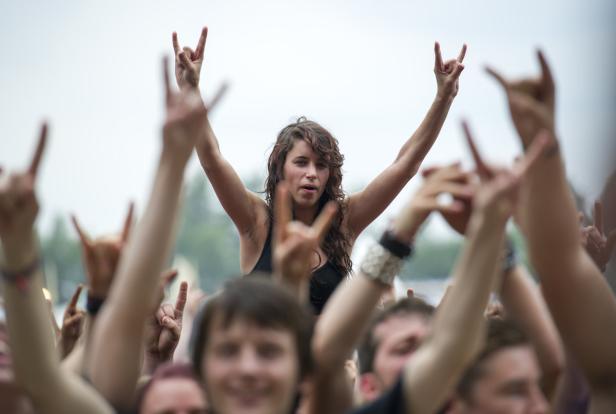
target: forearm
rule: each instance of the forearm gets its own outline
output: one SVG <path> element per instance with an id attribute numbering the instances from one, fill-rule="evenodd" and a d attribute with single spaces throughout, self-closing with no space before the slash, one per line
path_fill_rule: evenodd
<path id="1" fill-rule="evenodd" d="M 98 317 L 93 339 L 92 352 L 96 357 L 91 360 L 91 372 L 93 382 L 106 398 L 116 405 L 122 407 L 130 406 L 135 385 L 139 375 L 143 347 L 144 327 L 146 318 L 150 316 L 158 292 L 159 278 L 170 249 L 172 230 L 175 223 L 185 163 L 178 161 L 163 151 L 148 204 L 143 217 L 133 232 L 119 264 L 117 274 L 106 302 Z"/>
<path id="2" fill-rule="evenodd" d="M 496 275 L 504 237 L 504 223 L 489 220 L 475 212 L 469 224 L 468 239 L 454 271 L 453 284 L 446 300 L 440 305 L 434 318 L 432 333 L 425 344 L 418 350 L 416 356 L 404 367 L 405 399 L 411 403 L 411 412 L 428 413 L 438 409 L 448 396 L 465 369 L 479 350 L 484 337 L 485 321 L 483 315 L 491 290 L 493 279 Z"/>
<path id="3" fill-rule="evenodd" d="M 591 383 L 597 382 L 602 383 L 605 378 L 616 378 L 616 358 L 610 358 L 616 346 L 616 332 L 609 327 L 616 325 L 616 300 L 606 281 L 581 245 L 575 206 L 565 178 L 564 168 L 560 155 L 556 154 L 540 160 L 528 178 L 527 189 L 524 196 L 530 257 L 534 267 L 541 278 L 543 294 L 565 343 L 578 361 Z M 571 306 L 571 303 L 583 303 L 585 306 Z"/>
<path id="4" fill-rule="evenodd" d="M 539 289 L 530 276 L 522 266 L 517 266 L 504 277 L 500 295 L 508 315 L 513 319 L 528 336 L 536 352 L 541 367 L 544 390 L 549 398 L 553 395 L 565 363 L 564 350 L 559 335 Z"/>
<path id="5" fill-rule="evenodd" d="M 348 279 L 340 286 L 336 290 L 328 302 L 323 313 L 318 321 L 313 342 L 313 353 L 318 370 L 336 371 L 343 368 L 346 361 L 350 356 L 383 293 L 387 287 L 366 277 L 360 272 L 355 277 Z"/>
<path id="6" fill-rule="evenodd" d="M 107 413 L 111 411 L 107 405 L 93 390 L 80 383 L 79 379 L 61 370 L 60 360 L 55 348 L 53 331 L 50 324 L 47 306 L 42 293 L 42 274 L 39 269 L 23 290 L 18 288 L 12 283 L 4 283 L 4 295 L 10 346 L 16 382 L 27 391 L 38 411 L 42 413 L 51 413 L 60 412 L 75 413 L 80 412 Z M 34 259 L 37 251 L 34 247 L 30 255 Z M 32 247 L 36 243 L 32 239 Z"/>
<path id="7" fill-rule="evenodd" d="M 403 163 L 408 171 L 415 173 L 418 169 L 437 138 L 444 123 L 454 98 L 450 97 L 446 98 L 437 95 L 423 120 L 417 129 L 401 149 L 395 161 Z"/>

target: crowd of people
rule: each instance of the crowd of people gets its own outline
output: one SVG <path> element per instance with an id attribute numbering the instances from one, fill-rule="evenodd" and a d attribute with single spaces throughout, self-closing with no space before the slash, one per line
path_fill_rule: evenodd
<path id="1" fill-rule="evenodd" d="M 85 279 L 66 306 L 62 326 L 57 326 L 44 294 L 43 265 L 35 228 L 39 207 L 35 181 L 47 144 L 48 126 L 44 123 L 29 167 L 0 175 L 0 218 L 2 305 L 4 317 L 0 324 L 0 411 L 4 413 L 285 414 L 370 413 L 616 413 L 616 299 L 603 274 L 616 246 L 614 176 L 595 205 L 593 223 L 582 225 L 566 176 L 555 124 L 555 83 L 545 55 L 538 51 L 539 77 L 511 81 L 492 68 L 486 70 L 501 87 L 524 153 L 508 166 L 495 166 L 482 156 L 467 121 L 461 126 L 475 165 L 471 171 L 456 163 L 422 169 L 422 163 L 437 138 L 459 88 L 467 46 L 453 59 L 443 61 L 439 43 L 434 43 L 436 95 L 421 123 L 402 146 L 394 161 L 359 192 L 348 195 L 342 189 L 343 156 L 333 135 L 318 123 L 303 117 L 281 129 L 268 160 L 264 197 L 249 191 L 221 152 L 207 115 L 220 100 L 204 103 L 199 90 L 207 33 L 204 27 L 195 50 L 180 45 L 176 32 L 172 35 L 177 90 L 170 80 L 168 59 L 163 60 L 165 103 L 161 150 L 148 202 L 136 224 L 131 204 L 120 233 L 92 239 L 74 216 L 72 220 L 82 246 Z M 184 171 L 195 149 L 208 180 L 239 233 L 241 275 L 229 281 L 221 290 L 206 295 L 183 281 L 172 303 L 164 302 L 165 287 L 182 274 L 167 267 L 173 242 Z M 436 307 L 411 294 L 401 300 L 392 295 L 392 283 L 406 260 L 412 260 L 413 243 L 429 215 L 440 214 L 465 240 L 443 298 Z M 354 242 L 413 178 L 423 183 L 356 267 L 350 260 Z M 505 229 L 512 220 L 524 236 L 536 280 L 518 259 Z M 88 291 L 85 311 L 76 306 L 82 290 Z"/>

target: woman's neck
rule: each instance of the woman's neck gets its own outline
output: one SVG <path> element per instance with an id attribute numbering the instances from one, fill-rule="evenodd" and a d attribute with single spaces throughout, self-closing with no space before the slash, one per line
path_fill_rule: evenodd
<path id="1" fill-rule="evenodd" d="M 301 222 L 309 226 L 312 224 L 316 216 L 318 207 L 316 205 L 309 207 L 302 207 L 294 206 L 293 215 L 293 219 Z"/>

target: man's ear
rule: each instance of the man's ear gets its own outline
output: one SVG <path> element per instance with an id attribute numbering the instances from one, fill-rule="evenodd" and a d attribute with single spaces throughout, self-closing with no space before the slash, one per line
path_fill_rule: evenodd
<path id="1" fill-rule="evenodd" d="M 359 389 L 361 396 L 363 402 L 369 402 L 374 400 L 381 395 L 381 389 L 380 382 L 375 373 L 369 372 L 360 375 L 358 379 L 359 379 Z"/>

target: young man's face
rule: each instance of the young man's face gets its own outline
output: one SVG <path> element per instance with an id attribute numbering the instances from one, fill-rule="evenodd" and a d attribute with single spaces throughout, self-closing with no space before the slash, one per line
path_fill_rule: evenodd
<path id="1" fill-rule="evenodd" d="M 224 328 L 220 317 L 215 317 L 207 334 L 209 338 L 202 361 L 202 369 L 206 391 L 212 410 L 221 414 L 263 413 L 268 414 L 285 413 L 289 412 L 296 393 L 299 380 L 299 360 L 296 343 L 291 332 L 281 329 L 263 328 L 242 319 L 233 320 L 229 326 Z"/>
<path id="2" fill-rule="evenodd" d="M 375 399 L 394 385 L 408 359 L 412 356 L 428 333 L 430 328 L 428 317 L 418 314 L 400 314 L 391 316 L 375 327 L 373 336 L 377 344 L 374 357 L 372 372 L 363 374 L 360 379 L 360 388 L 364 401 L 370 401 Z"/>
<path id="3" fill-rule="evenodd" d="M 481 375 L 472 387 L 470 401 L 458 401 L 453 405 L 460 409 L 453 411 L 456 413 L 477 413 L 488 414 L 492 413 L 509 414 L 544 413 L 548 411 L 548 406 L 539 384 L 541 372 L 535 354 L 531 346 L 525 345 L 520 345 L 502 349 L 489 357 L 482 363 Z"/>

